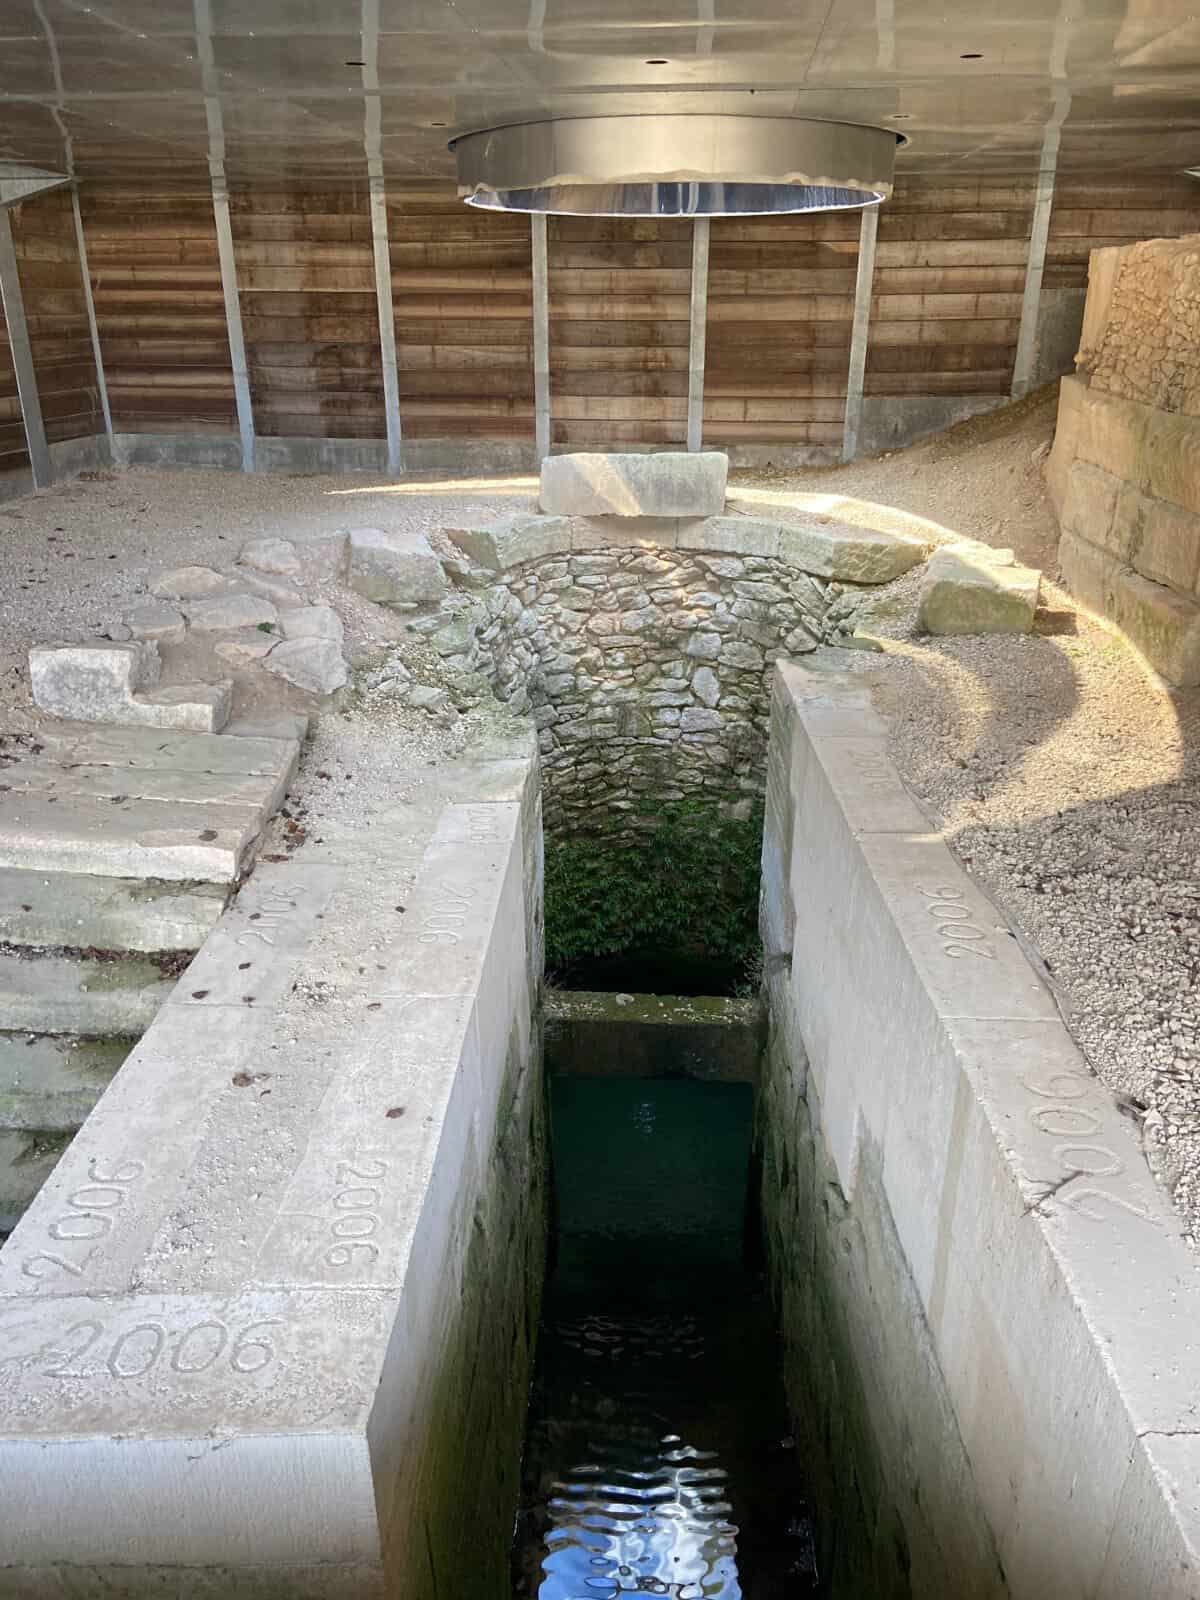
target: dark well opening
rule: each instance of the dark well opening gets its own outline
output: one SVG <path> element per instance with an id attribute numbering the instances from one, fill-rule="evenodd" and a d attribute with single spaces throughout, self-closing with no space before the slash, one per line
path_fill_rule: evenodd
<path id="1" fill-rule="evenodd" d="M 801 1463 L 790 1438 L 773 1310 L 760 1270 L 751 1155 L 754 1090 L 750 1083 L 648 1078 L 569 1076 L 550 1079 L 555 1226 L 529 1418 L 514 1559 L 514 1594 L 539 1600 L 602 1600 L 632 1592 L 692 1600 L 762 1600 L 819 1593 L 815 1537 Z"/>
<path id="2" fill-rule="evenodd" d="M 546 838 L 545 913 L 547 977 L 556 985 L 578 990 L 686 995 L 737 995 L 757 992 L 760 946 L 757 925 L 762 837 L 762 805 L 746 802 L 747 816 L 736 815 L 736 809 L 708 799 L 668 802 L 615 813 L 607 824 L 580 832 L 548 830 Z"/>

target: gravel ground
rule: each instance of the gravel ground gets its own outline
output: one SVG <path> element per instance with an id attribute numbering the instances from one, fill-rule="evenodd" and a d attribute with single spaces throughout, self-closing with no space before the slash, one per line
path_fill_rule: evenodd
<path id="1" fill-rule="evenodd" d="M 1200 888 L 1195 865 L 1200 853 L 1200 691 L 1169 692 L 1126 645 L 1048 582 L 1036 634 L 1027 638 L 916 640 L 908 636 L 917 579 L 895 585 L 872 629 L 886 638 L 884 654 L 863 655 L 862 666 L 880 674 L 879 699 L 893 729 L 893 753 L 904 776 L 956 850 L 1039 951 L 1068 1023 L 1094 1070 L 1141 1126 L 1150 1164 L 1173 1195 L 1192 1244 L 1200 1234 Z M 531 479 L 383 484 L 369 479 L 256 477 L 136 470 L 63 487 L 0 507 L 0 708 L 25 701 L 24 652 L 31 641 L 90 636 L 115 618 L 154 572 L 186 561 L 226 563 L 245 538 L 270 532 L 298 540 L 373 521 L 433 528 L 447 515 L 530 507 Z M 879 527 L 931 526 L 935 537 L 966 535 L 1013 548 L 1019 557 L 1052 572 L 1055 528 L 1039 470 L 1053 426 L 1053 399 L 1041 393 L 997 416 L 976 419 L 922 445 L 833 469 L 736 472 L 732 494 L 803 499 Z M 299 784 L 268 848 L 285 848 L 399 794 L 420 806 L 442 765 L 487 725 L 490 712 L 426 714 L 401 708 L 373 689 L 347 715 L 323 718 L 306 753 Z"/>

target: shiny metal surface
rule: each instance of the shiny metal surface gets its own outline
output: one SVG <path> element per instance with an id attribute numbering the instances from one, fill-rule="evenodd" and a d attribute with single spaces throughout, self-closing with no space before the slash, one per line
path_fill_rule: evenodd
<path id="1" fill-rule="evenodd" d="M 879 202 L 891 193 L 897 138 L 893 131 L 836 122 L 796 118 L 667 114 L 655 116 L 578 117 L 511 125 L 466 135 L 454 142 L 460 193 L 470 204 L 492 209 L 608 216 L 722 216 L 859 208 Z"/>
<path id="2" fill-rule="evenodd" d="M 1058 172 L 1177 171 L 1200 162 L 1200 19 L 1191 0 L 960 0 L 952 6 L 914 0 L 379 0 L 377 17 L 364 18 L 360 0 L 210 0 L 211 83 L 221 110 L 229 180 L 337 183 L 362 172 L 365 101 L 377 102 L 383 163 L 389 179 L 453 176 L 448 138 L 480 128 L 555 117 L 677 113 L 823 118 L 896 127 L 912 138 L 898 158 L 898 171 L 1024 176 L 1039 170 L 1046 125 L 1061 116 Z M 68 143 L 79 176 L 163 182 L 207 161 L 209 126 L 193 0 L 3 0 L 0 4 L 0 158 L 68 171 Z M 365 86 L 361 64 L 373 52 L 378 87 Z"/>

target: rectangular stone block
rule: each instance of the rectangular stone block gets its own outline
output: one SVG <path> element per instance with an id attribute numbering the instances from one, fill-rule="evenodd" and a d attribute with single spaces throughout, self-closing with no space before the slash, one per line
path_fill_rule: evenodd
<path id="1" fill-rule="evenodd" d="M 228 894 L 224 884 L 167 885 L 138 879 L 94 876 L 82 873 L 36 872 L 0 867 L 0 940 L 21 945 L 70 947 L 157 952 L 198 949 L 221 915 Z"/>
<path id="2" fill-rule="evenodd" d="M 1122 481 L 1099 467 L 1078 460 L 1071 463 L 1065 477 L 1066 493 L 1059 515 L 1061 526 L 1100 548 L 1107 549 L 1120 556 L 1128 554 L 1129 529 L 1123 517 L 1118 529 L 1114 530 L 1118 501 L 1124 487 Z"/>
<path id="3" fill-rule="evenodd" d="M 519 782 L 509 761 L 479 782 L 515 797 L 445 806 L 424 853 L 393 820 L 330 836 L 308 858 L 262 864 L 124 1064 L 0 1255 L 0 1476 L 8 1494 L 0 1548 L 0 1590 L 52 1595 L 63 1570 L 84 1585 L 118 1581 L 120 1592 L 335 1599 L 466 1591 L 446 1562 L 451 1532 L 438 1522 L 447 1439 L 476 1380 L 498 1387 L 489 1418 L 512 1399 L 498 1393 L 508 1373 L 522 1393 L 528 1354 L 510 1336 L 530 1311 L 488 1285 L 520 1281 L 537 1240 L 516 1236 L 513 1223 L 539 1180 L 526 1155 L 534 1068 L 527 873 L 539 887 L 526 845 L 537 785 Z M 479 1437 L 476 1464 L 453 1483 L 508 1533 L 512 1508 L 489 1504 L 501 1444 Z M 479 1377 L 465 1308 L 500 1327 L 505 1372 Z M 457 1551 L 464 1569 L 482 1553 Z"/>
<path id="4" fill-rule="evenodd" d="M 1168 587 L 1185 596 L 1196 598 L 1200 593 L 1200 516 L 1169 501 L 1155 499 L 1141 493 L 1132 485 L 1124 485 L 1115 520 L 1127 534 L 1121 550 L 1112 541 L 1108 547 L 1128 562 L 1140 576 Z"/>
<path id="5" fill-rule="evenodd" d="M 527 562 L 543 560 L 571 550 L 570 522 L 565 518 L 518 515 L 491 522 L 467 525 L 447 525 L 441 532 L 476 563 L 493 572 L 502 572 Z"/>
<path id="6" fill-rule="evenodd" d="M 719 516 L 688 522 L 681 528 L 678 548 L 717 554 L 748 555 L 777 558 L 780 550 L 780 530 L 778 521 L 751 514 L 731 516 Z"/>
<path id="7" fill-rule="evenodd" d="M 549 456 L 541 463 L 540 506 L 545 513 L 572 516 L 660 517 L 703 517 L 720 513 L 724 505 L 729 458 L 719 453 L 662 452 L 654 454 L 578 454 Z"/>
<path id="8" fill-rule="evenodd" d="M 1147 579 L 1072 534 L 1064 533 L 1059 544 L 1059 560 L 1065 582 L 1073 594 L 1102 616 L 1114 623 L 1162 676 L 1175 685 L 1186 687 L 1200 683 L 1200 603 Z"/>
<path id="9" fill-rule="evenodd" d="M 849 706 L 841 737 L 814 734 L 809 718 L 843 691 L 794 665 L 780 672 L 772 714 L 771 794 L 764 851 L 764 931 L 793 918 L 790 977 L 771 982 L 773 1021 L 788 1070 L 807 1083 L 807 1109 L 839 1179 L 825 1205 L 832 1240 L 862 1254 L 873 1306 L 906 1307 L 865 1351 L 873 1391 L 890 1397 L 875 1436 L 902 1441 L 878 1469 L 907 1506 L 913 1458 L 962 1442 L 969 1480 L 956 1486 L 964 1516 L 982 1506 L 994 1551 L 979 1570 L 951 1566 L 956 1582 L 990 1593 L 998 1560 L 1010 1595 L 1187 1593 L 1200 1539 L 1200 1500 L 1181 1486 L 1191 1456 L 1148 1464 L 1146 1442 L 1192 1440 L 1194 1330 L 1200 1315 L 1200 1273 L 1141 1151 L 1136 1131 L 1084 1064 L 1049 994 L 1002 917 L 935 834 L 892 831 L 905 801 L 881 748 L 869 749 L 884 809 L 872 818 L 873 795 L 862 791 L 860 707 Z M 862 1306 L 839 1304 L 847 1280 L 823 1278 L 835 1325 L 862 1328 Z M 913 1395 L 896 1386 L 898 1373 L 930 1372 Z M 782 749 L 790 770 L 790 817 L 783 814 Z M 797 1271 L 811 1260 L 801 1241 Z M 777 1094 L 782 1064 L 767 1089 Z"/>

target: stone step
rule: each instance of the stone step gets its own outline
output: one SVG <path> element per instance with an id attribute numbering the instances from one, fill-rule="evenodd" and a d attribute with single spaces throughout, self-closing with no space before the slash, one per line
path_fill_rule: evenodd
<path id="1" fill-rule="evenodd" d="M 167 884 L 128 878 L 93 876 L 81 873 L 45 873 L 0 868 L 0 942 L 27 946 L 150 952 L 197 949 L 220 916 L 229 895 L 226 884 Z"/>
<path id="2" fill-rule="evenodd" d="M 22 793 L 63 796 L 73 795 L 96 800 L 146 799 L 198 805 L 257 807 L 264 820 L 275 812 L 286 788 L 286 769 L 273 781 L 261 774 L 191 771 L 157 766 L 136 768 L 78 762 L 62 763 L 42 758 L 32 758 L 0 772 L 0 789 Z"/>
<path id="3" fill-rule="evenodd" d="M 129 1052 L 129 1041 L 112 1039 L 96 1040 L 29 1034 L 0 1034 L 0 1132 L 72 1133 L 80 1127 Z"/>
<path id="4" fill-rule="evenodd" d="M 110 724 L 216 733 L 229 718 L 232 682 L 158 686 L 160 662 L 156 643 L 147 639 L 129 643 L 101 641 L 75 645 L 35 646 L 29 653 L 30 682 L 34 703 L 52 715 Z"/>
<path id="5" fill-rule="evenodd" d="M 155 963 L 141 959 L 101 960 L 63 956 L 28 956 L 0 950 L 0 1031 L 82 1035 L 91 1037 L 136 1036 L 144 1032 L 174 987 L 174 978 L 165 976 Z"/>
<path id="6" fill-rule="evenodd" d="M 165 880 L 233 883 L 247 863 L 263 822 L 262 807 L 188 805 L 138 798 L 121 804 L 69 795 L 53 803 L 42 794 L 0 793 L 0 868 Z"/>
<path id="7" fill-rule="evenodd" d="M 119 729 L 58 720 L 41 724 L 28 749 L 28 756 L 41 756 L 60 764 L 111 765 L 133 768 L 154 768 L 178 771 L 276 776 L 293 765 L 296 758 L 296 740 L 290 737 L 234 736 L 227 734 L 176 733 L 144 729 Z"/>
<path id="8" fill-rule="evenodd" d="M 0 1131 L 0 1242 L 14 1228 L 51 1173 L 70 1141 L 70 1134 L 32 1134 Z"/>

